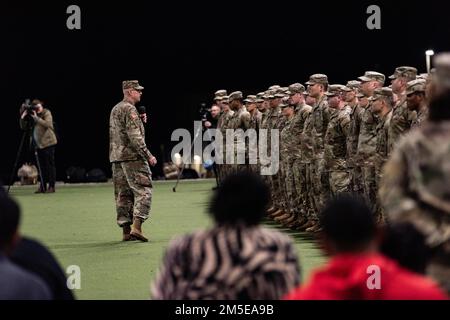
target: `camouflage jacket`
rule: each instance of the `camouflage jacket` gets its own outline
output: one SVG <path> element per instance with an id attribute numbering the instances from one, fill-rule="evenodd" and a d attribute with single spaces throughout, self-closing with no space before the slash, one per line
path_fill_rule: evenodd
<path id="1" fill-rule="evenodd" d="M 356 163 L 355 164 L 355 159 L 357 152 L 359 135 L 360 133 L 360 128 L 362 115 L 365 109 L 358 104 L 351 108 L 350 117 L 349 130 L 346 143 L 347 147 L 347 167 L 351 168 L 355 167 Z"/>
<path id="2" fill-rule="evenodd" d="M 424 106 L 417 114 L 417 117 L 413 120 L 411 125 L 411 129 L 419 127 L 423 124 L 422 123 L 428 119 L 428 106 Z"/>
<path id="3" fill-rule="evenodd" d="M 416 130 L 412 131 L 401 139 L 384 166 L 379 193 L 381 202 L 390 220 L 396 222 L 411 222 L 422 232 L 426 235 L 426 239 L 429 245 L 436 246 L 450 240 L 450 121 L 443 121 L 438 123 L 426 122 Z"/>
<path id="4" fill-rule="evenodd" d="M 312 109 L 311 116 L 313 140 L 314 152 L 314 158 L 322 158 L 324 150 L 324 138 L 328 125 L 329 119 L 329 115 L 328 104 L 325 94 L 316 104 Z"/>
<path id="5" fill-rule="evenodd" d="M 401 99 L 396 105 L 393 109 L 389 128 L 388 133 L 388 139 L 389 153 L 391 152 L 395 145 L 399 140 L 400 136 L 407 132 L 409 130 L 414 119 L 417 116 L 415 111 L 411 111 L 408 109 L 406 99 Z"/>
<path id="6" fill-rule="evenodd" d="M 300 142 L 301 162 L 307 164 L 308 164 L 312 162 L 314 158 L 313 134 L 312 132 L 313 126 L 311 114 L 310 110 L 305 120 L 304 127 L 300 138 Z"/>
<path id="7" fill-rule="evenodd" d="M 349 130 L 351 107 L 346 105 L 342 110 L 335 110 L 330 113 L 330 118 L 325 136 L 324 150 L 325 168 L 331 171 L 338 170 L 346 170 L 347 167 L 346 162 L 347 147 L 346 142 Z"/>
<path id="8" fill-rule="evenodd" d="M 234 149 L 235 153 L 241 151 L 247 150 L 246 144 L 242 145 L 238 143 L 241 141 L 245 141 L 244 135 L 246 130 L 250 127 L 250 123 L 251 119 L 250 113 L 243 107 L 236 111 L 235 111 L 229 122 L 229 128 L 235 130 L 234 141 L 235 148 Z M 243 131 L 235 131 L 239 129 Z"/>
<path id="9" fill-rule="evenodd" d="M 392 110 L 390 110 L 385 116 L 381 118 L 376 128 L 376 151 L 374 157 L 375 170 L 378 175 L 381 174 L 381 169 L 382 165 L 386 162 L 389 153 L 388 146 L 388 128 L 389 128 L 392 115 Z"/>
<path id="10" fill-rule="evenodd" d="M 109 154 L 110 162 L 128 161 L 142 159 L 146 160 L 152 156 L 145 143 L 145 130 L 137 110 L 135 106 L 125 101 L 120 101 L 112 110 L 110 116 L 109 132 L 110 142 L 110 150 Z"/>
<path id="11" fill-rule="evenodd" d="M 371 163 L 371 159 L 375 153 L 376 149 L 376 127 L 378 124 L 379 119 L 374 115 L 369 104 L 365 109 L 362 114 L 361 121 L 359 138 L 358 139 L 358 146 L 356 160 L 356 164 L 359 165 L 367 164 Z"/>

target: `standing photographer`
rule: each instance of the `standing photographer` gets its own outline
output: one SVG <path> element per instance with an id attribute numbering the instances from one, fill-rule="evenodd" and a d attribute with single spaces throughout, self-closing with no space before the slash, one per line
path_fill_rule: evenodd
<path id="1" fill-rule="evenodd" d="M 21 129 L 26 130 L 31 130 L 33 144 L 37 151 L 38 159 L 40 166 L 41 183 L 39 189 L 34 193 L 54 193 L 55 191 L 56 170 L 54 157 L 57 140 L 53 124 L 53 119 L 50 110 L 43 107 L 43 102 L 37 99 L 34 99 L 31 104 L 22 104 L 20 111 L 21 115 L 20 122 Z"/>

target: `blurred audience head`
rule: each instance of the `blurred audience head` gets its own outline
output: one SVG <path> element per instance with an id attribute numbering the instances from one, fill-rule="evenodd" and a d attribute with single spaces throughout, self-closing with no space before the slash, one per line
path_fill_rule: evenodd
<path id="1" fill-rule="evenodd" d="M 386 225 L 383 240 L 380 249 L 384 255 L 398 262 L 403 267 L 415 272 L 424 274 L 426 266 L 430 257 L 430 251 L 426 244 L 424 235 L 420 232 L 410 223 L 396 223 L 398 224 Z"/>
<path id="2" fill-rule="evenodd" d="M 377 230 L 375 221 L 373 215 L 367 205 L 360 199 L 350 195 L 343 194 L 330 201 L 322 212 L 320 219 L 323 227 L 323 240 L 324 249 L 331 255 L 348 252 L 362 252 L 370 250 L 376 246 L 377 236 Z"/>
<path id="3" fill-rule="evenodd" d="M 18 206 L 16 202 L 9 197 L 6 193 L 2 185 L 0 185 L 0 251 L 7 254 L 14 248 L 15 244 L 19 241 L 19 237 L 18 230 L 20 219 L 20 211 Z"/>
<path id="4" fill-rule="evenodd" d="M 264 216 L 269 200 L 269 189 L 258 175 L 247 172 L 241 172 L 227 177 L 219 188 L 215 190 L 214 194 L 209 207 L 209 211 L 218 225 L 228 225 L 243 224 L 249 226 L 259 224 Z"/>

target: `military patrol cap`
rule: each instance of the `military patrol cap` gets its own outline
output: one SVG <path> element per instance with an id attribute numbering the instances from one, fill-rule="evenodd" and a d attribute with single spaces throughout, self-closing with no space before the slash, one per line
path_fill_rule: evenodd
<path id="1" fill-rule="evenodd" d="M 318 83 L 321 84 L 328 84 L 328 77 L 324 74 L 313 74 L 312 76 L 311 74 L 309 81 L 305 83 L 308 85 L 313 85 Z"/>
<path id="2" fill-rule="evenodd" d="M 387 87 L 381 87 L 383 88 L 378 88 L 374 90 L 374 92 L 373 96 L 368 99 L 371 100 L 373 100 L 372 101 L 383 97 L 387 97 L 391 98 L 393 97 L 393 93 L 391 88 Z"/>
<path id="3" fill-rule="evenodd" d="M 407 84 L 406 91 L 406 95 L 413 94 L 411 93 L 418 92 L 425 92 L 426 86 L 426 80 L 424 79 L 418 79 L 410 81 Z"/>
<path id="4" fill-rule="evenodd" d="M 357 78 L 362 82 L 377 81 L 384 84 L 385 80 L 385 76 L 381 73 L 373 71 L 366 71 L 364 75 L 360 77 Z"/>
<path id="5" fill-rule="evenodd" d="M 276 92 L 275 89 L 270 89 L 266 91 L 266 97 L 269 99 L 273 99 L 276 97 L 274 96 Z"/>
<path id="6" fill-rule="evenodd" d="M 228 104 L 229 102 L 229 96 L 222 96 L 224 97 L 220 97 L 222 98 L 220 99 L 222 103 Z"/>
<path id="7" fill-rule="evenodd" d="M 305 87 L 302 84 L 298 83 L 293 83 L 295 84 L 291 84 L 288 88 L 289 88 L 289 90 L 287 94 L 292 95 L 296 94 L 297 93 L 303 93 L 305 91 Z"/>
<path id="8" fill-rule="evenodd" d="M 418 75 L 417 75 L 416 79 L 421 79 L 428 80 L 429 76 L 429 74 L 427 73 L 422 73 Z"/>
<path id="9" fill-rule="evenodd" d="M 247 95 L 246 99 L 244 99 L 244 102 L 251 103 L 255 103 L 257 98 L 256 95 Z"/>
<path id="10" fill-rule="evenodd" d="M 127 89 L 142 90 L 145 88 L 141 86 L 140 87 L 138 80 L 126 80 L 122 82 L 122 86 L 123 90 Z"/>
<path id="11" fill-rule="evenodd" d="M 339 84 L 332 84 L 334 85 L 329 85 L 328 90 L 325 94 L 328 96 L 333 96 L 338 95 L 342 93 L 343 89 L 346 86 Z"/>
<path id="12" fill-rule="evenodd" d="M 274 94 L 274 98 L 283 98 L 287 95 L 281 92 L 279 92 Z"/>
<path id="13" fill-rule="evenodd" d="M 243 95 L 241 91 L 234 91 L 236 92 L 232 92 L 229 96 L 229 102 L 231 102 L 235 100 L 241 100 L 243 99 Z"/>
<path id="14" fill-rule="evenodd" d="M 389 75 L 389 79 L 395 79 L 399 77 L 404 77 L 413 80 L 416 78 L 417 74 L 417 69 L 413 67 L 407 66 L 400 66 L 402 67 L 397 67 L 394 72 L 395 73 L 390 76 Z"/>
<path id="15" fill-rule="evenodd" d="M 227 96 L 227 91 L 223 89 L 219 90 L 218 90 L 214 93 L 215 97 L 214 100 L 217 100 L 221 101 L 224 96 Z"/>
<path id="16" fill-rule="evenodd" d="M 342 88 L 342 90 L 347 92 L 355 90 L 360 89 L 361 82 L 356 80 L 349 80 L 346 85 Z"/>
<path id="17" fill-rule="evenodd" d="M 261 92 L 257 94 L 256 97 L 256 102 L 259 103 L 264 102 L 264 100 L 265 92 Z"/>
<path id="18" fill-rule="evenodd" d="M 445 52 L 439 54 L 435 56 L 433 61 L 435 67 L 435 71 L 433 75 L 435 83 L 439 89 L 450 90 L 450 52 Z"/>
<path id="19" fill-rule="evenodd" d="M 280 86 L 278 85 L 273 85 L 269 87 L 268 90 L 276 90 L 280 89 Z"/>

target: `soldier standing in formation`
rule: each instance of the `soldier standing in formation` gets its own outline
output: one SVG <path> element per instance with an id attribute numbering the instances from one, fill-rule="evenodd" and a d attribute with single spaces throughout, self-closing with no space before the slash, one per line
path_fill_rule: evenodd
<path id="1" fill-rule="evenodd" d="M 225 90 L 218 90 L 215 95 L 216 102 L 223 109 L 219 124 L 225 140 L 227 129 L 265 129 L 269 131 L 262 137 L 258 132 L 258 139 L 267 138 L 267 154 L 279 153 L 279 170 L 273 175 L 263 177 L 271 189 L 271 205 L 268 211 L 268 217 L 288 228 L 310 232 L 320 232 L 319 215 L 326 202 L 332 197 L 349 192 L 364 197 L 379 222 L 384 222 L 384 210 L 377 195 L 382 175 L 382 168 L 400 135 L 404 135 L 412 127 L 421 127 L 428 117 L 427 88 L 430 82 L 424 74 L 418 77 L 416 68 L 404 66 L 396 68 L 392 77 L 392 88 L 384 87 L 385 75 L 375 71 L 367 71 L 357 80 L 348 81 L 346 85 L 329 85 L 328 78 L 325 74 L 312 74 L 306 84 L 308 89 L 299 83 L 284 87 L 274 85 L 256 95 L 248 95 L 244 101 L 240 91 L 234 92 L 227 98 Z M 228 165 L 225 158 L 225 164 L 221 166 L 220 172 L 234 172 L 244 168 L 259 172 L 261 167 L 257 146 L 249 145 L 245 152 L 251 156 L 245 159 L 258 162 L 250 165 Z M 271 145 L 273 130 L 279 130 L 279 145 Z M 229 112 L 224 105 L 217 102 L 229 99 L 233 110 Z M 235 139 L 232 146 L 238 152 Z"/>

